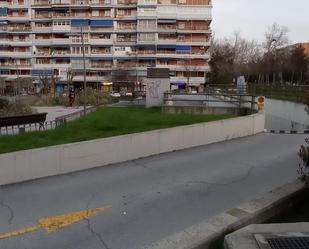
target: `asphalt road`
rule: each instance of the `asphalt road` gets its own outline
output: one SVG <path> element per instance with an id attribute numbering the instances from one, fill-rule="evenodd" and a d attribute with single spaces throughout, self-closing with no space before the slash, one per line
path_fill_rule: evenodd
<path id="1" fill-rule="evenodd" d="M 0 239 L 0 249 L 100 249 L 104 248 L 117 249 L 137 249 L 172 234 L 232 207 L 242 202 L 252 199 L 276 187 L 291 181 L 297 177 L 296 171 L 298 163 L 297 153 L 298 147 L 303 141 L 305 135 L 285 135 L 262 134 L 255 136 L 156 156 L 80 172 L 28 182 L 0 187 L 0 234 L 28 227 L 34 226 L 40 218 L 109 205 L 111 208 L 92 217 L 51 233 L 40 230 L 18 236 Z"/>

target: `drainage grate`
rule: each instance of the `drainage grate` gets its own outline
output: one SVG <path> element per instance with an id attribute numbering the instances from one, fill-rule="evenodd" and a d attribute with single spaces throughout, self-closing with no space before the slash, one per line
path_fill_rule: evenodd
<path id="1" fill-rule="evenodd" d="M 277 237 L 279 238 L 271 238 L 267 239 L 267 241 L 272 249 L 309 249 L 309 237 L 285 237 L 281 238 Z"/>

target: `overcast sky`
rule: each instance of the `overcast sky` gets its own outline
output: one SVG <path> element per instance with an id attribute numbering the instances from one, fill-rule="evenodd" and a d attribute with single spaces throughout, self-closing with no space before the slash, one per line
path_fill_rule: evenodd
<path id="1" fill-rule="evenodd" d="M 213 9 L 213 19 L 212 28 L 216 38 L 229 37 L 235 31 L 239 31 L 242 36 L 249 39 L 263 40 L 265 31 L 266 31 L 268 26 L 275 22 L 281 25 L 287 26 L 289 30 L 289 39 L 293 42 L 309 42 L 309 0 L 212 0 L 214 8 Z"/>

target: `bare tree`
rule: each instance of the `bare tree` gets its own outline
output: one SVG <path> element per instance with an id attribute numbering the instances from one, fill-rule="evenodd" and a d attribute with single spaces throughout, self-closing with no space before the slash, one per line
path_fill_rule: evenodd
<path id="1" fill-rule="evenodd" d="M 54 90 L 54 96 L 56 92 L 56 84 L 59 78 L 59 77 L 54 74 L 55 73 L 48 70 L 44 70 L 39 76 L 39 80 L 42 85 L 42 93 L 44 94 L 48 94 L 51 88 L 55 89 Z"/>
<path id="2" fill-rule="evenodd" d="M 7 78 L 3 77 L 0 77 L 0 94 L 3 95 L 5 94 L 5 86 L 6 88 L 5 79 Z"/>
<path id="3" fill-rule="evenodd" d="M 278 50 L 278 48 L 286 46 L 289 42 L 288 33 L 289 32 L 287 27 L 283 26 L 279 26 L 277 23 L 273 23 L 272 25 L 268 27 L 268 29 L 265 33 L 265 41 L 263 45 L 267 53 L 272 52 Z"/>
<path id="4" fill-rule="evenodd" d="M 128 67 L 120 67 L 112 71 L 111 79 L 113 83 L 113 85 L 117 88 L 118 88 L 119 93 L 123 88 L 130 89 L 128 88 L 132 89 L 133 92 L 134 90 L 134 89 L 136 78 L 132 73 L 135 70 L 129 65 L 126 66 Z"/>
<path id="5" fill-rule="evenodd" d="M 268 29 L 265 33 L 265 41 L 263 45 L 266 52 L 265 53 L 264 57 L 266 69 L 266 80 L 268 84 L 270 81 L 269 77 L 272 72 L 273 75 L 273 83 L 276 82 L 276 74 L 279 73 L 280 69 L 281 69 L 280 64 L 277 57 L 279 48 L 285 47 L 289 42 L 288 35 L 288 28 L 284 26 L 280 26 L 276 23 L 273 23 L 272 25 L 268 27 Z"/>
<path id="6" fill-rule="evenodd" d="M 73 80 L 75 76 L 75 73 L 73 69 L 67 69 L 66 75 L 67 85 L 67 91 L 69 94 L 70 85 L 74 84 L 73 83 Z"/>

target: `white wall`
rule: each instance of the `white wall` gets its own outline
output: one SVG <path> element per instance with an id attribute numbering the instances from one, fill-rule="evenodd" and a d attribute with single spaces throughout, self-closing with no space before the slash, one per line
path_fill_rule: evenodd
<path id="1" fill-rule="evenodd" d="M 49 176 L 62 174 L 125 161 L 162 153 L 194 147 L 251 135 L 263 132 L 265 119 L 263 113 L 240 117 L 224 120 L 158 130 L 94 140 L 77 143 L 60 145 L 30 150 L 9 153 L 0 155 L 0 185 L 19 182 Z"/>

